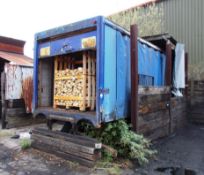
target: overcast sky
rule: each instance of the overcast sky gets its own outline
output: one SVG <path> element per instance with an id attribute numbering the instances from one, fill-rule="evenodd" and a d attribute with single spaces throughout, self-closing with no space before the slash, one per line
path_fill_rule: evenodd
<path id="1" fill-rule="evenodd" d="M 84 19 L 98 15 L 106 16 L 141 3 L 148 0 L 0 0 L 1 7 L 0 12 L 0 35 L 14 38 L 19 39 L 26 41 L 25 50 L 25 54 L 33 58 L 33 53 L 34 33 L 38 32 L 62 25 L 68 24 L 79 20 Z"/>

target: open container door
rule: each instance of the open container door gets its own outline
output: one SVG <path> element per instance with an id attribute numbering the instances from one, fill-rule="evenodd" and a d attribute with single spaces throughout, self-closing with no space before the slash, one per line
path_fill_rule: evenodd
<path id="1" fill-rule="evenodd" d="M 116 101 L 116 30 L 111 27 L 107 25 L 105 25 L 105 36 L 104 59 L 104 86 L 103 94 L 104 96 L 102 113 L 103 112 L 102 120 L 106 122 L 111 121 L 114 119 L 116 106 L 115 107 Z"/>

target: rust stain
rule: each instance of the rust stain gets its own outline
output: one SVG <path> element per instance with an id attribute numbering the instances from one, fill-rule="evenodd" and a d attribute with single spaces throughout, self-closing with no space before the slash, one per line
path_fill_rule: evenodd
<path id="1" fill-rule="evenodd" d="M 33 88 L 33 80 L 31 76 L 23 80 L 22 89 L 22 95 L 21 95 L 25 102 L 27 112 L 32 112 L 32 104 Z"/>

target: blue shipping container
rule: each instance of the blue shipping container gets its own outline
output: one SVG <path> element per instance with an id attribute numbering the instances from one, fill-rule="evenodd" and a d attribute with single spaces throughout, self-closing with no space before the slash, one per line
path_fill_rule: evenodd
<path id="1" fill-rule="evenodd" d="M 34 115 L 56 116 L 54 117 L 61 116 L 65 117 L 70 121 L 76 123 L 82 120 L 90 121 L 94 126 L 98 127 L 101 123 L 115 120 L 127 117 L 128 115 L 130 104 L 130 37 L 129 32 L 108 20 L 100 16 L 71 24 L 38 33 L 35 36 L 35 52 L 34 57 L 35 61 L 34 72 Z M 53 61 L 56 56 L 80 52 L 85 50 L 94 50 L 96 53 L 96 106 L 95 111 L 80 112 L 79 110 L 62 110 L 53 108 L 53 68 L 54 70 Z M 141 76 L 140 84 L 145 85 L 150 85 L 159 86 L 164 85 L 165 57 L 163 54 L 138 41 L 139 59 L 139 73 Z M 92 38 L 96 43 L 90 47 L 85 46 L 83 42 L 88 38 Z M 147 80 L 149 76 L 151 80 Z"/>

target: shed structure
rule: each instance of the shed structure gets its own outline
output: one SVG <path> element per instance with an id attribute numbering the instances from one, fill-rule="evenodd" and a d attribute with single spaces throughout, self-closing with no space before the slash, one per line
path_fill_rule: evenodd
<path id="1" fill-rule="evenodd" d="M 1 76 L 0 85 L 1 83 L 0 89 L 1 93 L 0 98 L 1 102 L 0 111 L 1 111 L 0 116 L 2 120 L 2 128 L 5 128 L 7 121 L 6 116 L 14 114 L 25 113 L 30 113 L 32 108 L 32 95 L 33 79 L 32 81 L 33 73 L 33 61 L 31 58 L 24 55 L 24 48 L 25 42 L 21 40 L 0 36 L 0 72 Z"/>

